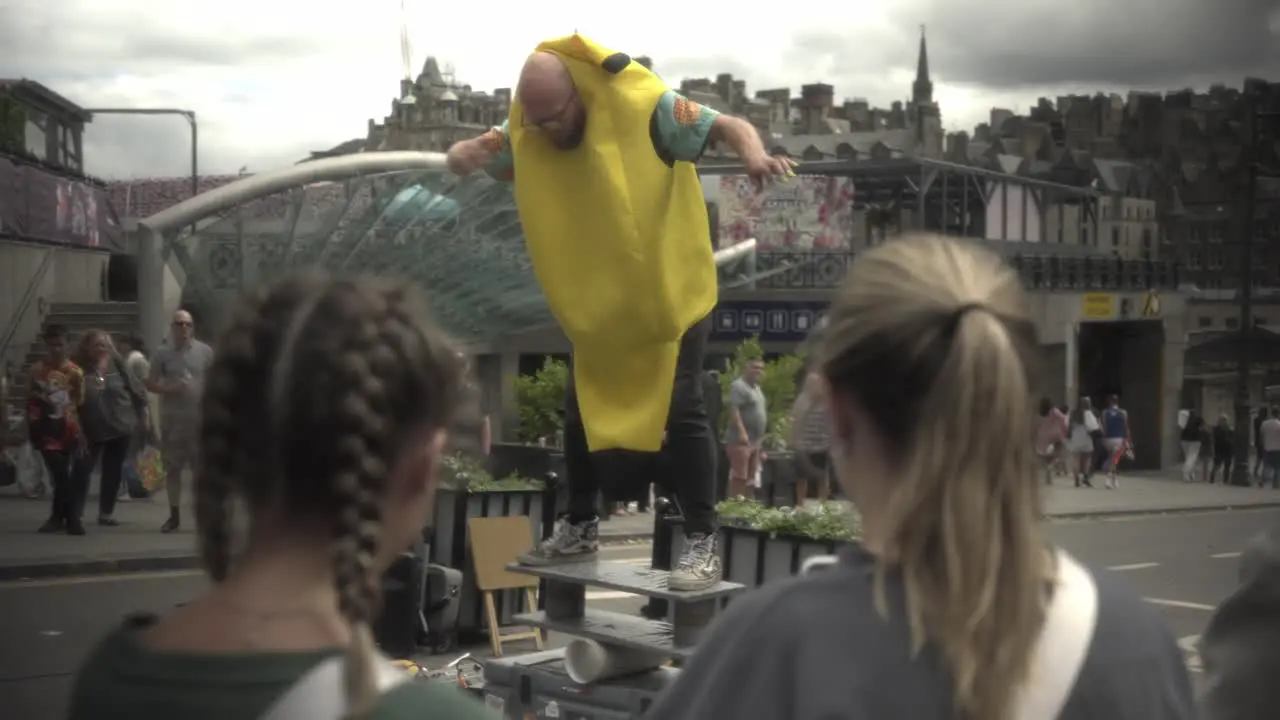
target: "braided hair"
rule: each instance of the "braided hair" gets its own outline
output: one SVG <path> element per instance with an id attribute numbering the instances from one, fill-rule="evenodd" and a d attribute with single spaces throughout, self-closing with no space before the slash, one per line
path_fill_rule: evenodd
<path id="1" fill-rule="evenodd" d="M 223 581 L 230 567 L 232 499 L 243 500 L 251 519 L 326 521 L 332 525 L 334 571 L 340 612 L 350 624 L 353 638 L 346 664 L 346 689 L 352 718 L 367 712 L 377 697 L 371 623 L 380 601 L 377 559 L 382 529 L 381 509 L 388 478 L 400 455 L 427 430 L 447 428 L 456 404 L 461 375 L 460 363 L 445 337 L 435 327 L 419 294 L 407 283 L 372 277 L 338 278 L 308 272 L 291 276 L 245 297 L 233 313 L 218 342 L 218 356 L 209 371 L 202 408 L 201 453 L 196 482 L 196 516 L 203 561 L 214 583 Z"/>

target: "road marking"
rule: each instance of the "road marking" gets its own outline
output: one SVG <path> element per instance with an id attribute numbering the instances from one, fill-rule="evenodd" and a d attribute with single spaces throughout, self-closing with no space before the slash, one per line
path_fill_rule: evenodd
<path id="1" fill-rule="evenodd" d="M 1209 611 L 1213 611 L 1217 608 L 1212 605 L 1167 599 L 1153 598 L 1142 598 L 1149 603 L 1163 606 L 1187 609 Z"/>
<path id="2" fill-rule="evenodd" d="M 1240 552 L 1224 552 L 1210 555 L 1211 558 L 1218 559 L 1238 558 L 1243 554 Z"/>
<path id="3" fill-rule="evenodd" d="M 1137 563 L 1111 566 L 1106 569 L 1113 571 L 1126 571 L 1150 568 L 1159 566 L 1159 563 L 1151 562 L 1147 562 L 1143 563 Z"/>

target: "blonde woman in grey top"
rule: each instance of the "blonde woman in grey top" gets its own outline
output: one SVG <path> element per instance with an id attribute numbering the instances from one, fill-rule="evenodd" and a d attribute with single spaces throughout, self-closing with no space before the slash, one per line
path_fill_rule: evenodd
<path id="1" fill-rule="evenodd" d="M 862 515 L 860 538 L 821 572 L 764 585 L 735 599 L 700 641 L 695 654 L 645 717 L 659 720 L 1191 720 L 1197 715 L 1184 657 L 1161 617 L 1111 573 L 1092 571 L 1050 543 L 1044 524 L 1034 448 L 1030 442 L 1009 442 L 1032 426 L 1035 364 L 1041 350 L 1021 279 L 1000 257 L 972 243 L 917 236 L 880 245 L 860 255 L 832 302 L 819 368 L 828 397 L 832 468 L 843 490 Z"/>

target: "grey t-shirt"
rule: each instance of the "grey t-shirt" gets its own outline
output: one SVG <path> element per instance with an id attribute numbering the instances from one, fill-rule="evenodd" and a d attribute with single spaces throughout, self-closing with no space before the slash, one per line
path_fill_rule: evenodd
<path id="1" fill-rule="evenodd" d="M 129 373 L 121 359 L 113 356 L 101 374 L 94 370 L 85 372 L 85 397 L 81 409 L 82 426 L 89 440 L 99 442 L 129 435 L 135 430 L 141 417 L 147 408 L 144 390 Z"/>
<path id="2" fill-rule="evenodd" d="M 748 717 L 775 720 L 956 720 L 948 673 L 938 654 L 927 647 L 913 659 L 910 631 L 904 619 L 904 595 L 898 576 L 886 576 L 887 620 L 876 611 L 873 594 L 874 559 L 858 547 L 844 552 L 839 565 L 814 575 L 766 585 L 734 601 L 677 680 L 645 716 L 654 720 L 737 720 Z M 1158 615 L 1109 574 L 1094 572 L 1100 606 L 1091 648 L 1059 720 L 1189 720 L 1196 717 L 1192 690 L 1183 655 Z"/>
<path id="3" fill-rule="evenodd" d="M 727 403 L 729 407 L 737 409 L 742 419 L 748 438 L 740 438 L 736 423 L 730 422 L 725 432 L 725 444 L 741 444 L 745 443 L 758 444 L 764 437 L 767 426 L 767 408 L 764 394 L 760 387 L 752 384 L 741 378 L 736 378 L 730 385 Z"/>
<path id="4" fill-rule="evenodd" d="M 199 403 L 208 369 L 213 361 L 213 350 L 209 345 L 193 339 L 184 348 L 166 347 L 159 350 L 152 359 L 150 379 L 154 381 L 170 382 L 175 381 L 190 383 L 190 392 L 181 394 L 165 394 L 161 396 L 161 410 L 162 422 L 168 424 L 194 421 L 198 415 Z"/>

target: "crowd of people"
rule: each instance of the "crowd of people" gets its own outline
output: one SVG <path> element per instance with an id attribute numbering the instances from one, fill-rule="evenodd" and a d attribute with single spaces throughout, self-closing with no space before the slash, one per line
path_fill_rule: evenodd
<path id="1" fill-rule="evenodd" d="M 1034 448 L 1042 463 L 1045 483 L 1052 484 L 1053 476 L 1071 474 L 1075 487 L 1093 487 L 1092 479 L 1099 471 L 1105 475 L 1105 489 L 1119 488 L 1118 470 L 1123 459 L 1133 453 L 1128 413 L 1120 406 L 1119 395 L 1111 394 L 1106 397 L 1106 405 L 1101 412 L 1095 412 L 1091 397 L 1081 397 L 1075 407 L 1055 406 L 1049 397 L 1041 398 L 1034 427 Z"/>
<path id="2" fill-rule="evenodd" d="M 189 312 L 180 309 L 173 317 L 170 342 L 148 359 L 144 342 L 135 333 L 117 344 L 108 332 L 94 328 L 83 333 L 75 350 L 68 347 L 68 330 L 53 324 L 42 333 L 46 355 L 31 367 L 26 420 L 31 447 L 40 454 L 52 484 L 50 516 L 39 529 L 42 533 L 86 534 L 83 516 L 95 470 L 100 478 L 96 524 L 101 527 L 119 526 L 114 510 L 120 498 L 145 497 L 151 491 L 142 485 L 135 459 L 147 448 L 160 449 L 170 515 L 160 530 L 167 533 L 180 529 L 183 471 L 193 469 L 197 439 L 197 415 L 206 372 L 213 359 L 212 349 L 194 337 L 194 322 Z"/>
<path id="3" fill-rule="evenodd" d="M 739 596 L 716 620 L 676 679 L 645 713 L 656 720 L 760 719 L 1079 720 L 1099 718 L 1190 719 L 1198 714 L 1183 654 L 1159 614 L 1112 574 L 1086 568 L 1047 537 L 1037 469 L 1049 470 L 1077 424 L 1112 457 L 1108 478 L 1130 444 L 1128 417 L 1114 396 L 1097 418 L 1031 400 L 1040 347 L 1022 280 L 998 255 L 971 243 L 920 235 L 880 245 L 861 255 L 835 293 L 805 376 L 806 412 L 824 420 L 808 449 L 826 454 L 830 475 L 862 515 L 860 539 L 822 572 L 775 582 Z M 452 685 L 413 682 L 374 648 L 371 624 L 380 606 L 381 576 L 431 518 L 441 462 L 465 391 L 464 365 L 412 282 L 306 273 L 281 279 L 243 296 L 217 342 L 217 358 L 190 343 L 149 373 L 148 389 L 163 395 L 162 425 L 174 419 L 194 467 L 198 544 L 211 583 L 198 598 L 164 615 L 132 616 L 99 643 L 80 670 L 70 698 L 70 720 L 143 717 L 308 719 L 434 717 L 462 720 L 492 716 Z M 721 579 L 711 473 L 716 440 L 701 379 L 715 280 L 702 196 L 693 164 L 710 141 L 728 144 L 755 183 L 788 181 L 795 164 L 767 154 L 754 127 L 682 98 L 640 64 L 576 34 L 539 45 L 522 70 L 508 125 L 449 149 L 450 168 L 461 175 L 483 168 L 512 181 L 531 254 L 553 310 L 574 345 L 574 372 L 566 403 L 565 439 L 569 508 L 550 538 L 519 559 L 525 564 L 580 563 L 597 559 L 599 478 L 590 457 L 601 450 L 667 451 L 668 480 L 683 496 L 685 552 L 667 577 L 672 593 L 709 587 Z M 58 404 L 33 418 L 51 420 L 44 449 L 64 467 L 87 452 L 80 419 L 85 396 L 84 373 L 51 336 L 45 379 Z M 730 392 L 732 481 L 741 482 L 759 461 L 750 367 L 737 394 Z M 1251 685 L 1233 685 L 1233 703 L 1275 685 L 1261 672 Z M 69 524 L 76 502 L 63 497 L 56 517 Z M 191 322 L 178 315 L 174 335 L 188 338 Z M 249 532 L 232 536 L 242 518 Z"/>
<path id="4" fill-rule="evenodd" d="M 93 472 L 101 467 L 97 525 L 107 527 L 118 525 L 114 512 L 118 500 L 131 494 L 131 489 L 122 481 L 130 453 L 139 450 L 151 429 L 150 401 L 145 387 L 147 363 L 143 344 L 137 336 L 130 336 L 123 348 L 117 348 L 108 332 L 95 329 L 84 332 L 76 349 L 69 348 L 67 329 L 54 325 L 44 331 L 45 356 L 31 368 L 26 420 L 31 447 L 41 455 L 52 484 L 51 512 L 40 533 L 64 532 L 73 536 L 86 534 L 82 518 Z M 135 486 L 132 494 L 141 494 Z"/>

